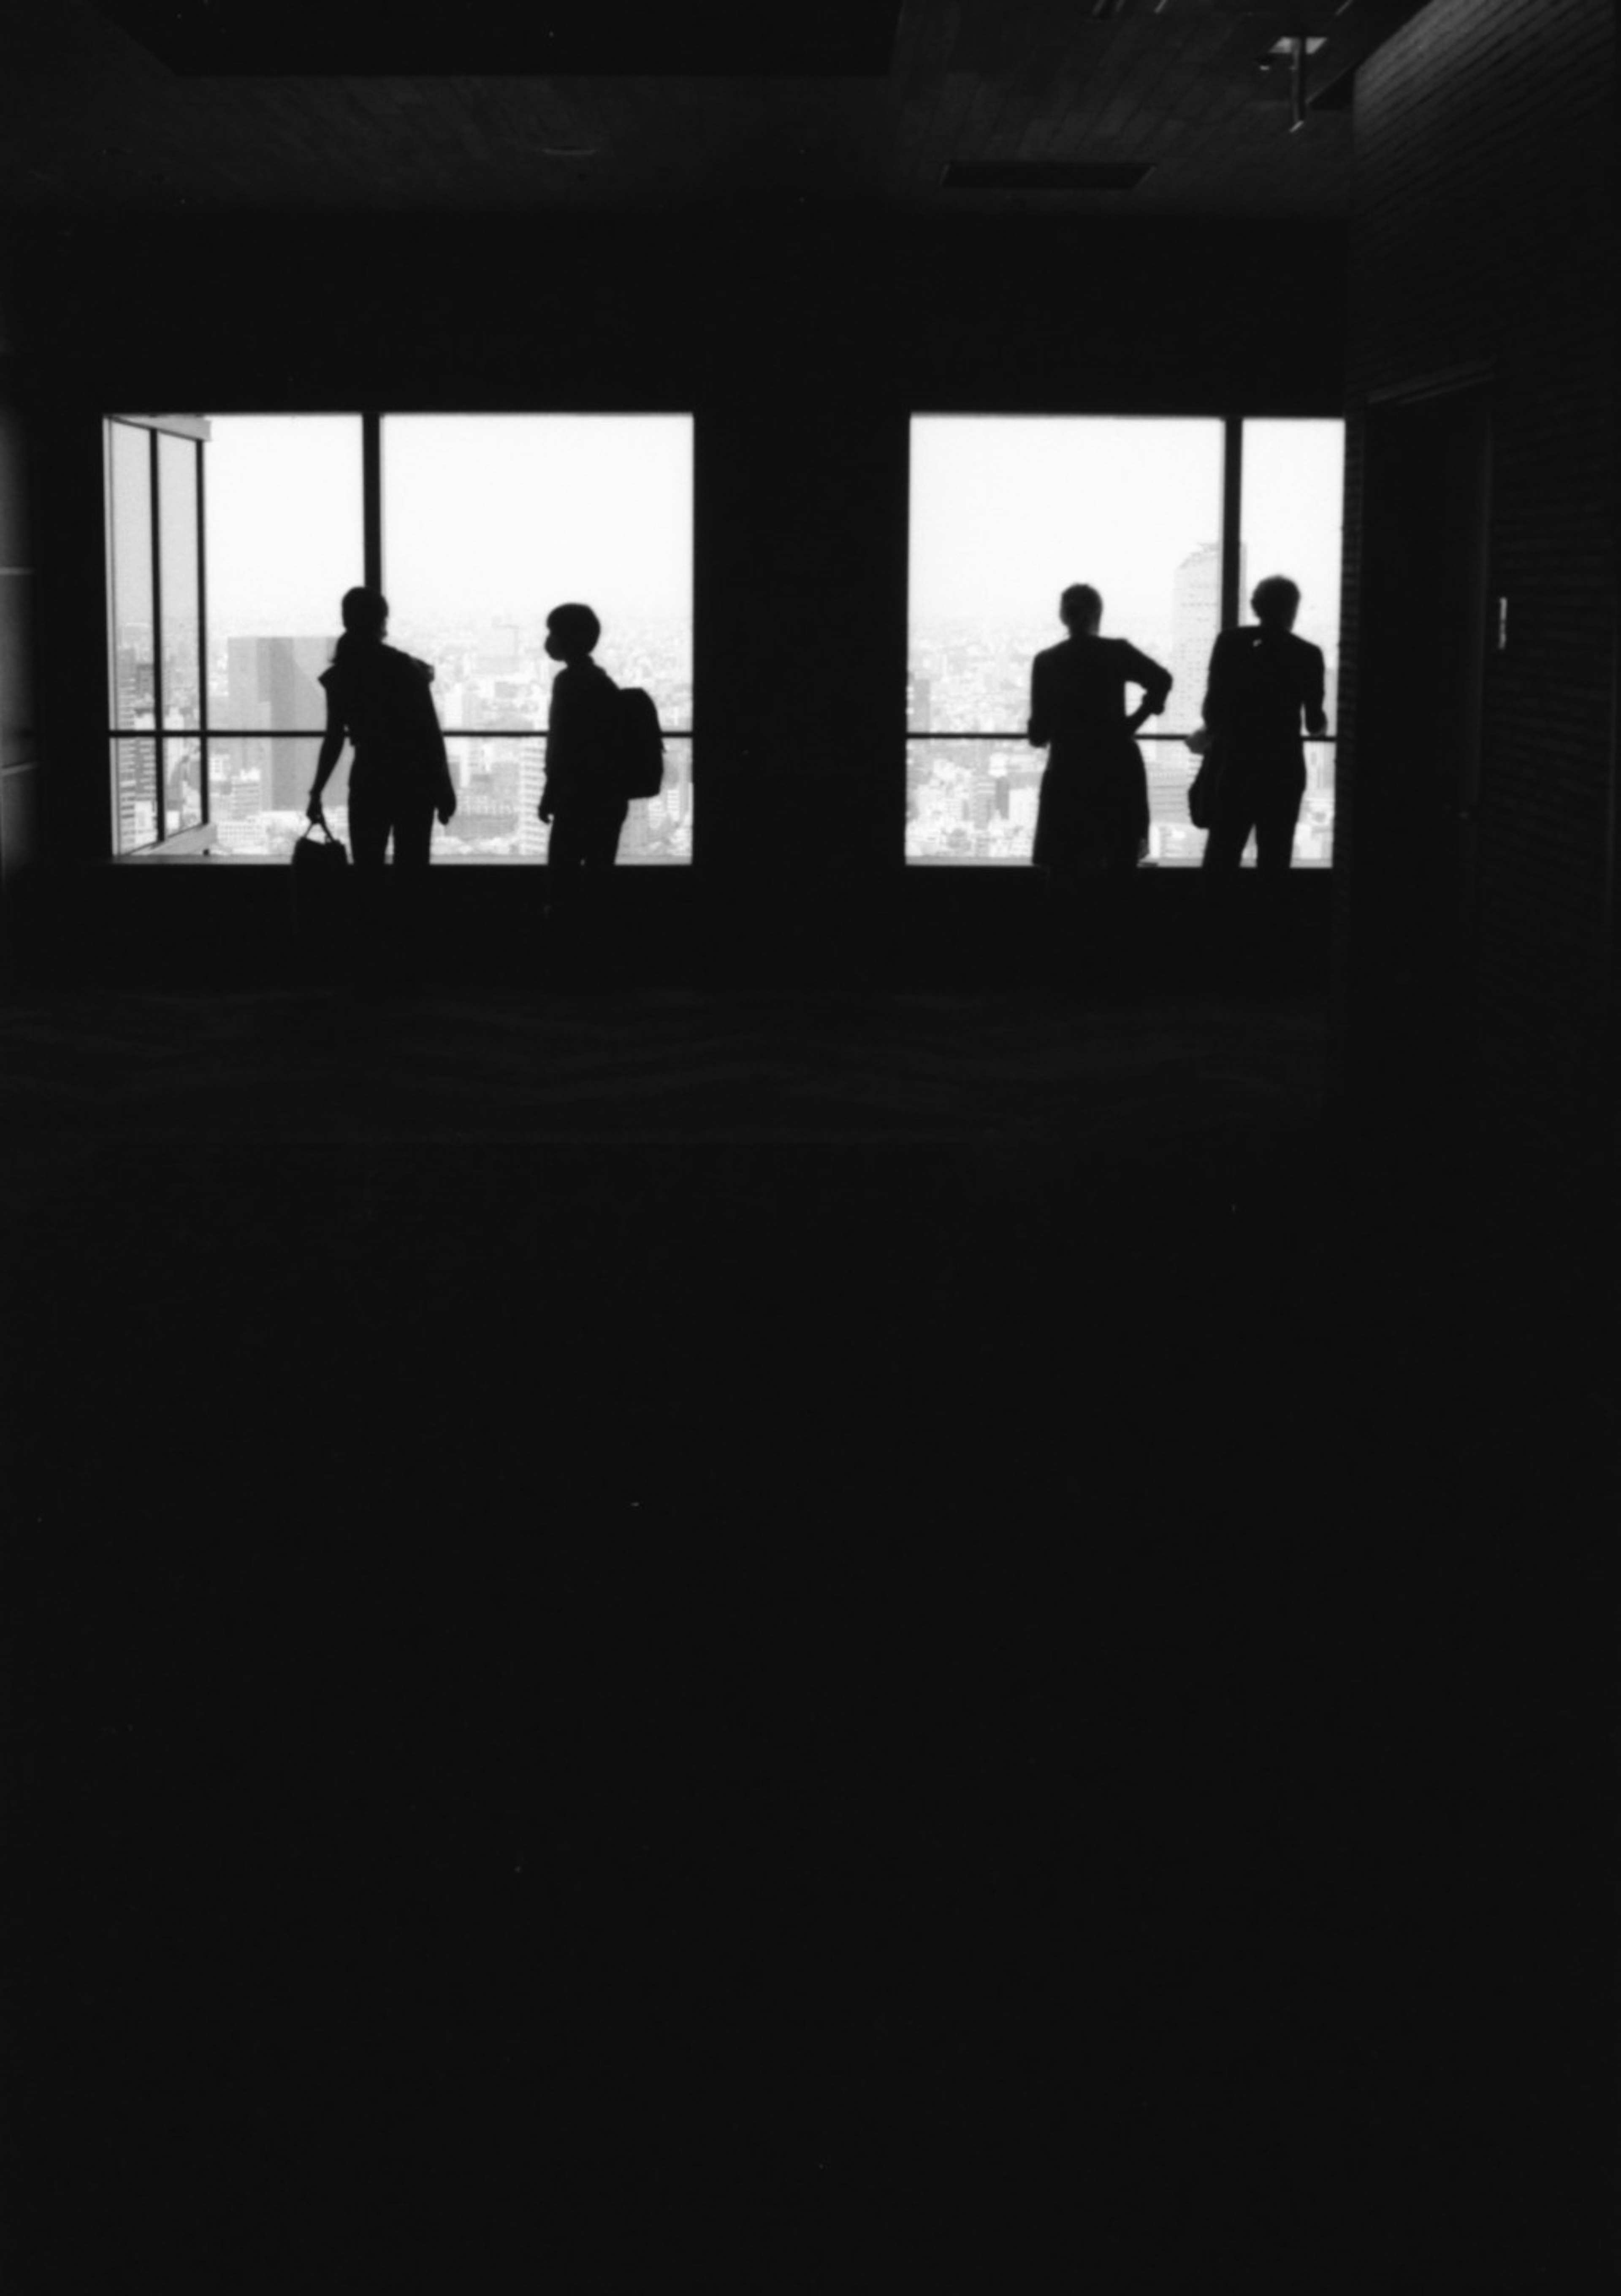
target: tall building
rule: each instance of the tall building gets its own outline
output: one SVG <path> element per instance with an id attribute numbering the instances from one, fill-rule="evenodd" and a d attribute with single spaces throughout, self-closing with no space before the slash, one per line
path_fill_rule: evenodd
<path id="1" fill-rule="evenodd" d="M 127 851 L 154 836 L 158 744 L 150 737 L 135 740 L 123 739 L 119 743 L 117 780 L 119 850 Z M 151 653 L 137 644 L 124 643 L 117 646 L 115 662 L 115 725 L 121 728 L 152 724 L 154 714 L 153 667 Z"/>
<path id="2" fill-rule="evenodd" d="M 228 640 L 227 724 L 233 728 L 275 727 L 276 734 L 233 743 L 238 760 L 237 770 L 258 772 L 266 810 L 303 810 L 314 771 L 315 753 L 309 739 L 288 738 L 292 730 L 319 734 L 325 723 L 325 697 L 318 679 L 331 660 L 331 642 L 323 637 L 233 637 Z M 341 765 L 329 787 L 328 803 L 341 804 L 347 797 L 347 764 Z"/>
<path id="3" fill-rule="evenodd" d="M 537 812 L 544 781 L 544 738 L 539 736 L 521 742 L 519 751 L 518 850 L 521 857 L 540 857 L 545 853 L 549 837 L 549 827 L 539 820 Z"/>
<path id="4" fill-rule="evenodd" d="M 1191 729 L 1199 725 L 1211 652 L 1221 627 L 1221 552 L 1218 543 L 1203 544 L 1177 567 L 1174 586 L 1171 672 L 1175 685 L 1167 717 L 1178 729 Z M 1246 554 L 1240 545 L 1238 589 L 1241 602 L 1245 592 Z"/>

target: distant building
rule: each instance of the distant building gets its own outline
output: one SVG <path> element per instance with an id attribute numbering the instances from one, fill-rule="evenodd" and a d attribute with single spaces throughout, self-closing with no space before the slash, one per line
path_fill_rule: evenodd
<path id="1" fill-rule="evenodd" d="M 256 772 L 260 775 L 266 810 L 302 812 L 314 775 L 315 751 L 311 740 L 289 737 L 294 731 L 319 735 L 325 724 L 325 695 L 318 679 L 332 660 L 331 641 L 323 637 L 233 637 L 228 640 L 226 723 L 232 729 L 275 728 L 274 735 L 233 742 L 237 773 Z M 347 762 L 330 785 L 332 804 L 343 801 L 347 797 Z"/>
<path id="2" fill-rule="evenodd" d="M 158 744 L 151 737 L 118 742 L 119 850 L 129 850 L 154 837 Z M 153 667 L 150 651 L 143 652 L 136 643 L 119 644 L 115 656 L 115 726 L 121 729 L 152 725 L 154 711 Z"/>
<path id="3" fill-rule="evenodd" d="M 540 822 L 537 812 L 544 780 L 544 738 L 538 737 L 522 742 L 519 752 L 517 837 L 520 855 L 536 858 L 545 853 L 549 837 L 549 826 Z"/>
<path id="4" fill-rule="evenodd" d="M 1208 543 L 1192 553 L 1176 570 L 1174 586 L 1171 670 L 1175 683 L 1167 716 L 1176 727 L 1189 731 L 1199 723 L 1211 653 L 1221 627 L 1221 551 L 1218 543 Z M 1238 585 L 1240 602 L 1245 593 L 1246 554 L 1240 545 Z"/>

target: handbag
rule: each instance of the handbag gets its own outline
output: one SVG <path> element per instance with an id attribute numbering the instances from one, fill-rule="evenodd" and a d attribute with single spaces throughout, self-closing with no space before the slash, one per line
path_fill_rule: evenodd
<path id="1" fill-rule="evenodd" d="M 347 865 L 348 857 L 346 847 L 338 840 L 323 819 L 318 823 L 311 821 L 295 842 L 291 854 L 296 882 L 310 885 L 335 881 L 337 872 Z M 311 832 L 318 824 L 325 841 L 320 844 L 311 842 Z"/>
<path id="2" fill-rule="evenodd" d="M 311 940 L 328 926 L 343 898 L 340 890 L 347 882 L 348 851 L 323 821 L 309 823 L 294 844 L 291 850 L 295 931 L 299 939 Z M 322 830 L 323 841 L 314 840 L 311 832 L 317 824 Z"/>

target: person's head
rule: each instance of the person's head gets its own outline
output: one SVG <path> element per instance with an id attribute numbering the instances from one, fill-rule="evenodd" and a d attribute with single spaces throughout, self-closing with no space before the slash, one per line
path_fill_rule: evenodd
<path id="1" fill-rule="evenodd" d="M 1258 621 L 1265 627 L 1284 630 L 1291 629 L 1298 613 L 1301 595 L 1298 586 L 1287 578 L 1280 575 L 1265 578 L 1257 584 L 1251 595 L 1250 603 Z"/>
<path id="2" fill-rule="evenodd" d="M 381 643 L 385 635 L 389 616 L 389 603 L 380 591 L 363 586 L 355 586 L 346 593 L 341 602 L 343 637 L 340 644 Z"/>
<path id="3" fill-rule="evenodd" d="M 549 657 L 566 663 L 575 662 L 589 657 L 602 635 L 599 619 L 590 606 L 579 603 L 564 603 L 553 609 L 546 618 L 547 636 L 544 650 Z"/>
<path id="4" fill-rule="evenodd" d="M 1088 584 L 1069 585 L 1061 594 L 1059 603 L 1060 618 L 1071 636 L 1095 635 L 1101 624 L 1103 603 L 1100 594 Z"/>

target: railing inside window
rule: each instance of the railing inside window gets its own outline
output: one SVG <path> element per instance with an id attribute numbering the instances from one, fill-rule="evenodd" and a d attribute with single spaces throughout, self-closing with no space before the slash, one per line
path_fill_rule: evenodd
<path id="1" fill-rule="evenodd" d="M 949 729 L 908 734 L 906 861 L 917 865 L 1008 865 L 1029 862 L 1044 754 L 1029 744 L 1024 730 Z M 1143 729 L 1133 738 L 1151 750 L 1146 759 L 1150 806 L 1149 865 L 1175 868 L 1197 866 L 1202 858 L 1205 832 L 1195 827 L 1186 811 L 1186 793 L 1200 761 L 1185 745 L 1191 729 Z M 1334 803 L 1331 766 L 1335 736 L 1303 736 L 1307 765 L 1307 786 L 1296 833 L 1294 860 L 1304 867 L 1327 867 L 1332 859 Z M 951 757 L 953 750 L 984 750 L 994 744 L 1006 754 L 990 767 Z M 919 749 L 934 752 L 922 775 L 917 768 Z"/>

